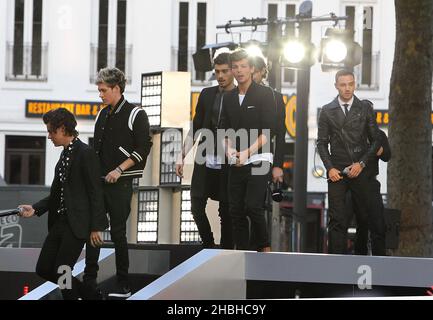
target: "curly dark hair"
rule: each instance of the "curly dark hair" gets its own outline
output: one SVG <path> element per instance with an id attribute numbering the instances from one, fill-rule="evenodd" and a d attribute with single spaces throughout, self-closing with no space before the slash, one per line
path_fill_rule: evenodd
<path id="1" fill-rule="evenodd" d="M 77 124 L 77 122 L 74 116 L 70 111 L 65 108 L 54 109 L 49 111 L 43 115 L 43 120 L 46 125 L 50 124 L 51 130 L 56 130 L 64 125 L 66 135 L 71 136 L 77 137 L 79 133 L 75 128 Z"/>

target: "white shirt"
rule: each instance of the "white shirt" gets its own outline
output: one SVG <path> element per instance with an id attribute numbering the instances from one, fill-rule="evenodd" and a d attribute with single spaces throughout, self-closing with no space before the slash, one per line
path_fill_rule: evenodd
<path id="1" fill-rule="evenodd" d="M 242 103 L 245 97 L 245 93 L 244 95 L 239 94 L 239 104 L 242 105 Z"/>
<path id="2" fill-rule="evenodd" d="M 344 102 L 339 96 L 338 99 L 339 103 L 342 110 L 345 115 L 345 109 L 344 104 L 348 104 L 347 111 L 348 109 L 348 113 L 349 112 L 354 100 L 354 99 L 353 95 L 352 97 L 348 102 Z"/>

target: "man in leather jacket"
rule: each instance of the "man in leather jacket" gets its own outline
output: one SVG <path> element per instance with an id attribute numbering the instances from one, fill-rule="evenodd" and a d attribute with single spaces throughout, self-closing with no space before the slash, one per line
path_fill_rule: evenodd
<path id="1" fill-rule="evenodd" d="M 327 170 L 328 180 L 329 217 L 328 226 L 328 253 L 346 254 L 347 246 L 347 233 L 348 221 L 345 209 L 345 197 L 347 189 L 352 192 L 353 200 L 359 209 L 358 221 L 367 222 L 367 177 L 364 169 L 368 164 L 368 160 L 375 155 L 380 146 L 378 139 L 379 131 L 371 104 L 360 101 L 354 94 L 355 80 L 352 72 L 345 70 L 341 70 L 336 73 L 335 80 L 335 86 L 339 94 L 333 101 L 322 108 L 319 116 L 317 145 L 319 154 Z"/>

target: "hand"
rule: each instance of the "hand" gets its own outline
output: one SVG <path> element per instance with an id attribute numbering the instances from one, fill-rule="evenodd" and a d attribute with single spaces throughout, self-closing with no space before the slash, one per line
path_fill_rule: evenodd
<path id="1" fill-rule="evenodd" d="M 272 180 L 274 183 L 278 181 L 281 182 L 283 182 L 283 179 L 284 173 L 282 169 L 278 167 L 274 167 L 272 170 Z"/>
<path id="2" fill-rule="evenodd" d="M 183 178 L 183 174 L 184 160 L 182 156 L 180 156 L 176 163 L 175 170 L 177 176 L 181 178 Z"/>
<path id="3" fill-rule="evenodd" d="M 332 182 L 336 182 L 344 178 L 340 175 L 341 172 L 337 169 L 335 168 L 331 168 L 328 173 L 328 177 Z"/>
<path id="4" fill-rule="evenodd" d="M 35 212 L 34 208 L 30 205 L 21 205 L 17 207 L 21 209 L 21 210 L 19 214 L 17 215 L 26 218 L 32 217 L 35 213 Z"/>
<path id="5" fill-rule="evenodd" d="M 98 231 L 92 231 L 90 235 L 90 241 L 92 246 L 95 247 L 101 246 L 103 243 L 102 237 L 102 233 Z"/>
<path id="6" fill-rule="evenodd" d="M 360 163 L 358 162 L 355 163 L 348 167 L 349 169 L 348 177 L 351 178 L 356 178 L 361 173 L 363 169 Z"/>
<path id="7" fill-rule="evenodd" d="M 380 147 L 376 154 L 378 157 L 382 155 L 383 151 L 383 147 Z"/>
<path id="8" fill-rule="evenodd" d="M 237 153 L 236 149 L 229 147 L 227 147 L 226 154 L 227 158 L 230 159 L 232 157 L 237 157 Z"/>
<path id="9" fill-rule="evenodd" d="M 238 167 L 240 167 L 244 165 L 248 159 L 249 157 L 249 150 L 247 149 L 237 153 L 236 155 L 238 158 L 239 159 L 236 165 Z"/>
<path id="10" fill-rule="evenodd" d="M 116 183 L 119 178 L 121 175 L 121 173 L 116 170 L 113 170 L 106 175 L 105 180 L 108 183 Z"/>

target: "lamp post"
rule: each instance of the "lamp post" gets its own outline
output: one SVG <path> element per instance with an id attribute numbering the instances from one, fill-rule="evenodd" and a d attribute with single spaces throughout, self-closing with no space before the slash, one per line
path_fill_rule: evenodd
<path id="1" fill-rule="evenodd" d="M 308 126 L 309 102 L 310 80 L 310 73 L 311 67 L 309 67 L 297 70 L 297 92 L 296 113 L 295 117 L 296 123 L 296 133 L 294 171 L 294 214 L 298 216 L 301 222 L 299 227 L 300 231 L 299 241 L 297 247 L 298 252 L 305 252 L 305 224 L 301 221 L 307 216 L 307 181 L 308 149 Z M 311 21 L 302 21 L 299 25 L 299 40 L 303 43 L 311 43 Z M 308 19 L 312 17 L 312 1 L 304 1 L 300 7 L 300 17 Z"/>

